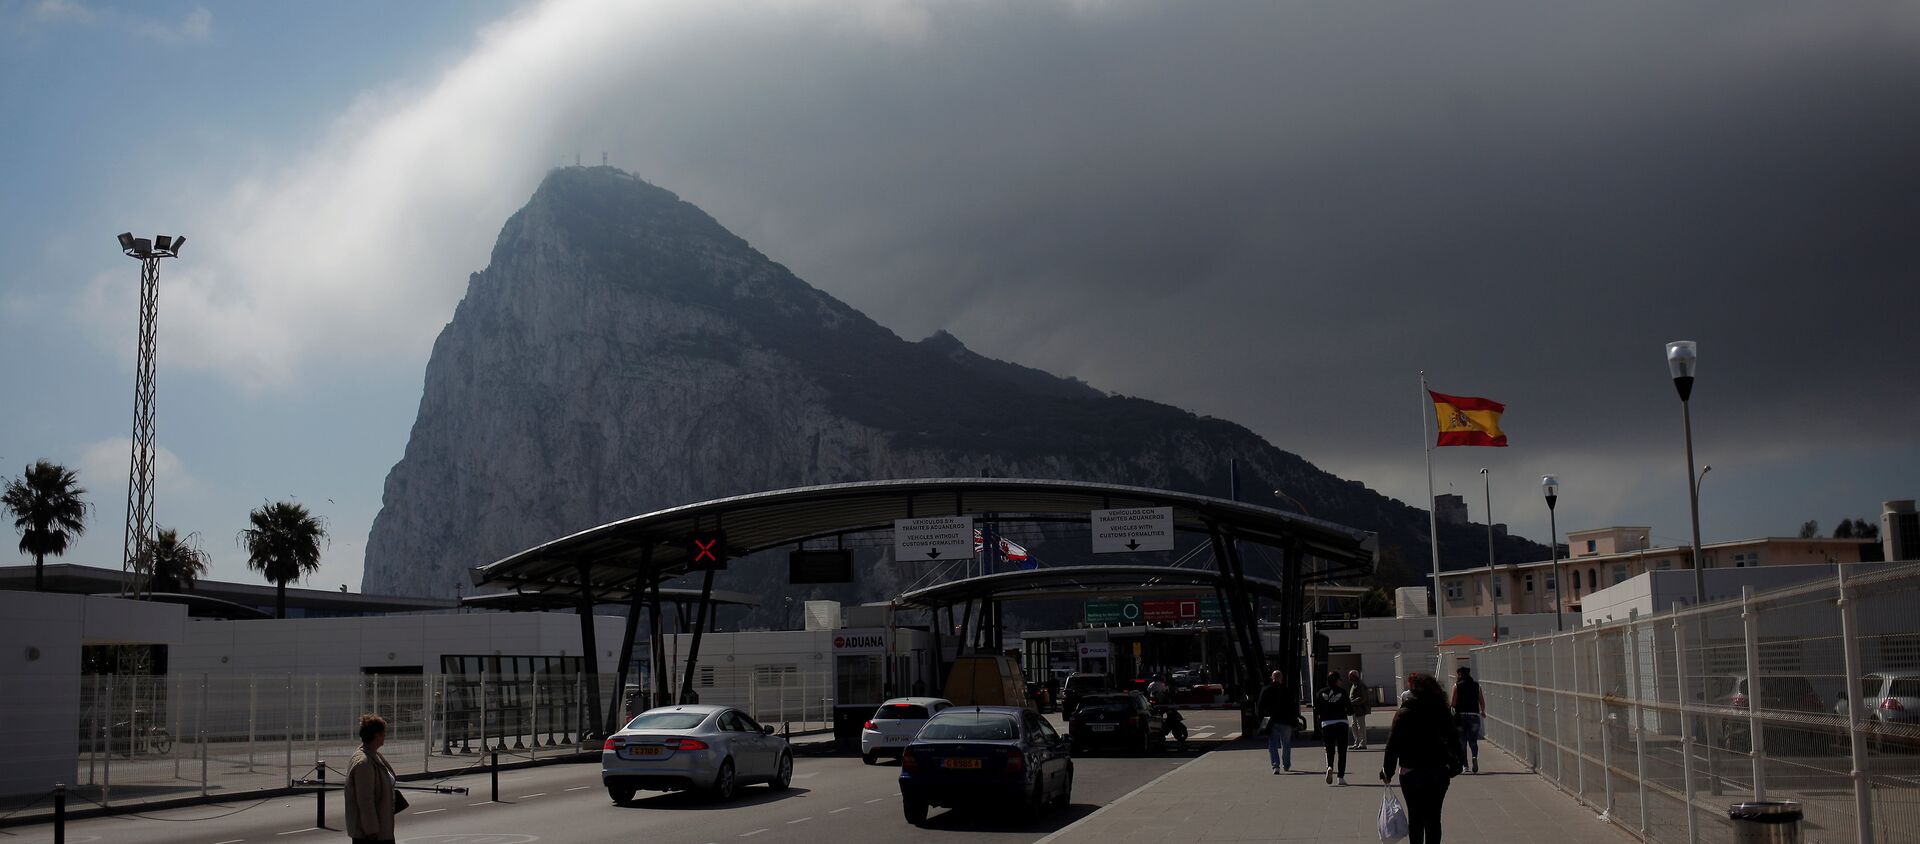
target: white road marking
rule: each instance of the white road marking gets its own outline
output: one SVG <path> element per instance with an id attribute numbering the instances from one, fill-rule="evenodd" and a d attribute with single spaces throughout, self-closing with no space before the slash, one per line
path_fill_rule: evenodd
<path id="1" fill-rule="evenodd" d="M 1231 741 L 1240 737 L 1241 733 L 1237 731 L 1226 734 L 1223 738 L 1224 740 Z"/>
<path id="2" fill-rule="evenodd" d="M 809 816 L 788 821 L 787 824 L 792 825 L 812 820 L 813 816 Z"/>
<path id="3" fill-rule="evenodd" d="M 579 786 L 575 787 L 570 787 L 563 790 L 567 791 L 571 791 L 582 790 L 592 788 L 592 786 Z"/>
<path id="4" fill-rule="evenodd" d="M 1209 732 L 1192 733 L 1189 738 L 1196 739 L 1206 739 L 1214 737 L 1214 733 Z"/>
<path id="5" fill-rule="evenodd" d="M 482 801 L 480 802 L 467 804 L 470 806 L 481 806 L 490 804 L 493 801 Z"/>
<path id="6" fill-rule="evenodd" d="M 791 775 L 793 779 L 802 779 L 814 777 L 818 775 L 818 772 L 810 772 L 812 773 L 798 774 Z"/>
<path id="7" fill-rule="evenodd" d="M 544 792 L 539 792 L 541 793 L 536 793 L 527 795 L 523 795 L 515 799 L 528 799 L 541 796 L 544 796 L 548 793 Z"/>
<path id="8" fill-rule="evenodd" d="M 276 833 L 276 835 L 281 836 L 296 834 L 312 831 L 316 831 L 319 827 L 312 827 L 308 828 Z"/>
<path id="9" fill-rule="evenodd" d="M 880 802 L 883 798 L 872 798 L 863 802 L 870 804 Z"/>
<path id="10" fill-rule="evenodd" d="M 766 827 L 760 829 L 754 830 L 746 833 L 742 833 L 739 837 L 744 838 L 749 837 L 769 831 Z"/>
<path id="11" fill-rule="evenodd" d="M 448 809 L 444 808 L 439 808 L 417 811 L 410 814 L 421 815 L 446 811 Z"/>
<path id="12" fill-rule="evenodd" d="M 852 807 L 841 807 L 836 809 L 830 810 L 829 814 L 838 813 L 850 810 Z"/>
<path id="13" fill-rule="evenodd" d="M 232 839 L 225 841 L 215 843 L 217 844 L 239 844 L 246 839 Z"/>

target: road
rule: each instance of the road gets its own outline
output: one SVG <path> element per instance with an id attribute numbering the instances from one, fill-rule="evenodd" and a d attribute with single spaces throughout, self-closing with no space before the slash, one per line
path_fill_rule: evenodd
<path id="1" fill-rule="evenodd" d="M 598 764 L 572 764 L 501 772 L 501 803 L 487 802 L 488 780 L 484 775 L 455 778 L 444 784 L 469 787 L 472 795 L 407 794 L 412 805 L 396 825 L 402 844 L 508 844 L 640 840 L 656 844 L 815 842 L 827 834 L 838 844 L 878 844 L 906 839 L 1028 843 L 1056 831 L 1238 734 L 1237 712 L 1187 712 L 1193 739 L 1185 751 L 1173 749 L 1144 756 L 1096 755 L 1077 757 L 1073 806 L 1034 818 L 1001 812 L 936 812 L 919 832 L 906 825 L 898 801 L 897 765 L 866 766 L 856 757 L 800 756 L 792 789 L 778 794 L 762 786 L 747 787 L 732 803 L 716 804 L 694 794 L 645 792 L 628 807 L 613 806 L 600 785 Z M 315 801 L 311 796 L 283 797 L 84 820 L 67 824 L 68 844 L 241 844 L 345 841 L 338 793 L 330 794 L 326 829 L 314 828 Z M 0 829 L 0 844 L 41 844 L 53 841 L 50 824 Z"/>

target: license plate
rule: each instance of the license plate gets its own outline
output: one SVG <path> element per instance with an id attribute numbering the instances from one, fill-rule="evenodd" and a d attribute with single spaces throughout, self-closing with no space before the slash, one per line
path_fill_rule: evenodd
<path id="1" fill-rule="evenodd" d="M 1097 732 L 1109 732 L 1115 729 L 1115 725 L 1089 725 L 1091 730 Z"/>
<path id="2" fill-rule="evenodd" d="M 657 746 L 631 746 L 627 748 L 629 756 L 645 756 L 647 757 L 660 756 L 664 754 L 664 748 Z"/>
<path id="3" fill-rule="evenodd" d="M 982 766 L 982 760 L 975 758 L 949 758 L 942 761 L 942 767 L 949 769 L 980 769 Z"/>
<path id="4" fill-rule="evenodd" d="M 905 736 L 891 736 L 886 738 L 886 743 L 895 744 L 893 743 L 902 744 L 908 743 L 911 741 L 911 737 Z"/>

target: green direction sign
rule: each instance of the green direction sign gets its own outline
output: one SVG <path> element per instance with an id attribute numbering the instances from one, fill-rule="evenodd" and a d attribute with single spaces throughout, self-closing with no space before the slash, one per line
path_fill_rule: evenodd
<path id="1" fill-rule="evenodd" d="M 1085 602 L 1084 621 L 1088 624 L 1137 624 L 1149 622 L 1184 622 L 1219 621 L 1222 615 L 1217 599 L 1212 596 L 1160 597 L 1146 599 L 1126 598 L 1092 599 Z"/>

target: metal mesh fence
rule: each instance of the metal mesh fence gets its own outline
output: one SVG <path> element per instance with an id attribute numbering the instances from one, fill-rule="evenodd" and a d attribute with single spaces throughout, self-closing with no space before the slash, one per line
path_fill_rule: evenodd
<path id="1" fill-rule="evenodd" d="M 1475 660 L 1487 701 L 1487 737 L 1620 827 L 1653 842 L 1731 842 L 1736 839 L 1725 813 L 1730 804 L 1752 799 L 1795 800 L 1803 808 L 1802 838 L 1810 842 L 1920 842 L 1920 618 L 1920 564 L 1850 576 L 1843 567 L 1834 579 L 1703 606 L 1480 648 Z"/>

